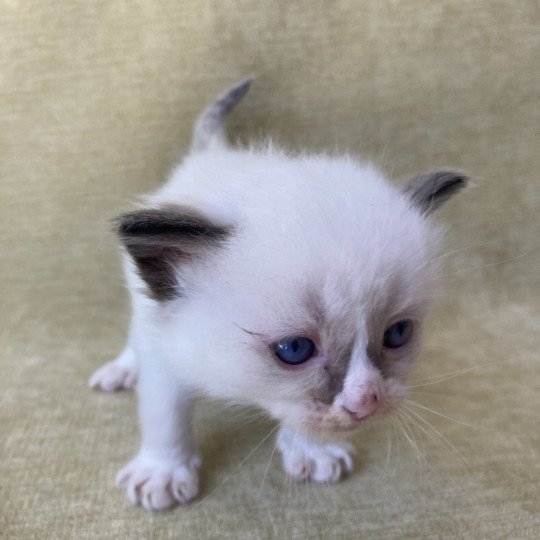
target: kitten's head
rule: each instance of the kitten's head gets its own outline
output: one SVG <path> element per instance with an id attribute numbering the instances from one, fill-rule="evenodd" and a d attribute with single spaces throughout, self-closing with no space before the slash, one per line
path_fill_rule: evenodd
<path id="1" fill-rule="evenodd" d="M 200 387 L 213 396 L 244 402 L 255 402 L 289 426 L 313 432 L 351 430 L 367 418 L 396 408 L 405 396 L 406 377 L 419 351 L 422 321 L 430 301 L 435 270 L 432 260 L 441 232 L 429 222 L 428 214 L 466 184 L 464 175 L 448 171 L 425 174 L 399 187 L 388 185 L 377 171 L 345 159 L 242 155 L 230 153 L 209 170 L 195 156 L 176 173 L 177 179 L 153 198 L 151 207 L 121 216 L 118 230 L 148 293 L 157 303 L 165 354 L 186 383 Z M 199 183 L 205 177 L 204 187 L 190 180 L 196 170 Z"/>

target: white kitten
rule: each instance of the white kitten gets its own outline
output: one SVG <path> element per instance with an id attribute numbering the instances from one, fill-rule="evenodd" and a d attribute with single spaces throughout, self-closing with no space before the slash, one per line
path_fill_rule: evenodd
<path id="1" fill-rule="evenodd" d="M 148 197 L 144 206 L 117 219 L 117 231 L 125 249 L 125 268 L 133 305 L 133 317 L 127 347 L 116 360 L 102 367 L 90 378 L 90 385 L 107 391 L 132 387 L 138 377 L 139 409 L 143 441 L 138 455 L 119 472 L 117 481 L 132 501 L 150 509 L 161 509 L 192 500 L 198 494 L 198 468 L 200 463 L 191 434 L 191 401 L 195 392 L 234 402 L 257 404 L 281 422 L 278 444 L 286 471 L 297 478 L 332 483 L 352 469 L 351 448 L 343 443 L 323 442 L 319 434 L 353 430 L 369 417 L 394 409 L 404 397 L 406 376 L 418 351 L 421 323 L 430 300 L 436 269 L 431 263 L 441 232 L 428 221 L 428 214 L 467 183 L 463 174 L 443 170 L 420 176 L 399 187 L 391 186 L 377 169 L 348 157 L 290 156 L 272 147 L 244 150 L 229 148 L 221 125 L 224 117 L 248 91 L 250 81 L 245 79 L 203 112 L 196 126 L 192 150 L 163 187 Z"/>

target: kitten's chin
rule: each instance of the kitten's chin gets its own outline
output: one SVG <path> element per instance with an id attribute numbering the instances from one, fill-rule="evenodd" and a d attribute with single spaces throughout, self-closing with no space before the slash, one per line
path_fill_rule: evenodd
<path id="1" fill-rule="evenodd" d="M 326 403 L 317 399 L 286 400 L 258 402 L 272 416 L 283 424 L 298 431 L 319 436 L 326 434 L 349 433 L 368 423 L 396 411 L 406 398 L 406 386 L 403 380 L 395 378 L 387 378 L 376 404 L 371 403 L 366 406 L 346 408 L 347 402 L 339 393 L 334 399 L 332 403 Z"/>

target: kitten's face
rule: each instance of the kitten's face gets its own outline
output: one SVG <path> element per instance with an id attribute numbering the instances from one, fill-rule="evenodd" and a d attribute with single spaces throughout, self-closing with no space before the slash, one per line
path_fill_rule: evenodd
<path id="1" fill-rule="evenodd" d="M 317 432 L 354 429 L 362 421 L 393 409 L 399 405 L 405 394 L 406 377 L 419 350 L 421 325 L 424 309 L 423 302 L 403 303 L 393 310 L 392 301 L 383 291 L 379 298 L 354 299 L 345 286 L 332 291 L 311 291 L 306 293 L 304 305 L 305 312 L 296 325 L 291 321 L 280 329 L 269 334 L 249 332 L 252 352 L 257 356 L 272 393 L 265 398 L 259 398 L 259 402 L 276 417 L 295 428 Z"/>
<path id="2" fill-rule="evenodd" d="M 400 190 L 391 187 L 371 169 L 363 169 L 348 161 L 309 159 L 295 161 L 264 157 L 227 175 L 235 179 L 254 169 L 245 184 L 232 182 L 230 189 L 221 189 L 218 182 L 196 194 L 198 183 L 185 188 L 193 192 L 164 191 L 153 203 L 159 206 L 125 215 L 120 219 L 120 235 L 150 293 L 162 308 L 161 336 L 164 352 L 182 380 L 215 397 L 257 404 L 291 427 L 312 432 L 350 430 L 369 418 L 396 408 L 405 396 L 406 378 L 419 350 L 421 325 L 430 297 L 435 268 L 430 263 L 440 235 L 425 216 L 466 183 L 463 175 L 444 171 L 419 177 Z M 200 158 L 186 167 L 186 181 L 206 165 Z M 193 209 L 167 204 L 170 199 L 191 198 Z M 231 165 L 229 158 L 218 168 L 215 157 L 209 177 Z M 221 205 L 231 205 L 218 219 L 208 217 Z"/>
<path id="3" fill-rule="evenodd" d="M 366 420 L 397 408 L 405 395 L 406 379 L 419 350 L 422 320 L 429 302 L 431 276 L 425 258 L 425 246 L 408 246 L 415 249 L 418 257 L 399 262 L 400 251 L 381 261 L 341 268 L 337 265 L 325 272 L 320 269 L 272 281 L 272 262 L 267 260 L 269 274 L 265 276 L 266 284 L 257 277 L 256 271 L 248 262 L 245 276 L 235 284 L 220 283 L 220 294 L 212 302 L 216 310 L 208 323 L 213 330 L 208 334 L 218 337 L 217 348 L 207 354 L 228 367 L 215 373 L 228 397 L 256 402 L 287 425 L 312 432 L 352 430 Z M 222 300 L 230 304 L 228 308 L 223 307 Z"/>

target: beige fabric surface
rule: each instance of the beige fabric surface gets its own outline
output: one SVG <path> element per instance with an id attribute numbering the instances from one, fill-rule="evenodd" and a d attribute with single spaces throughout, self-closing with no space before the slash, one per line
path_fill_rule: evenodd
<path id="1" fill-rule="evenodd" d="M 260 2 L 254 0 L 0 1 L 0 537 L 12 539 L 117 538 L 255 539 L 278 538 L 540 538 L 539 448 L 540 222 L 540 37 L 540 5 L 536 0 L 498 1 L 423 0 Z M 117 250 L 107 221 L 142 193 L 156 187 L 187 146 L 195 114 L 219 91 L 250 72 L 257 77 L 251 93 L 231 119 L 231 132 L 242 141 L 269 135 L 288 148 L 317 150 L 341 148 L 377 161 L 394 179 L 439 166 L 459 167 L 474 176 L 476 186 L 458 197 L 436 216 L 449 227 L 444 270 L 448 286 L 430 320 L 422 362 L 412 379 L 426 383 L 412 398 L 428 409 L 414 408 L 423 419 L 398 425 L 388 420 L 367 427 L 355 437 L 359 456 L 354 475 L 335 487 L 296 484 L 285 477 L 268 434 L 274 425 L 266 420 L 251 421 L 252 411 L 233 415 L 204 403 L 197 413 L 196 428 L 204 461 L 201 500 L 190 507 L 153 515 L 132 507 L 113 484 L 114 473 L 136 450 L 138 435 L 134 394 L 101 395 L 86 389 L 87 376 L 122 348 L 129 314 Z"/>

